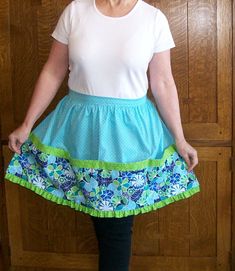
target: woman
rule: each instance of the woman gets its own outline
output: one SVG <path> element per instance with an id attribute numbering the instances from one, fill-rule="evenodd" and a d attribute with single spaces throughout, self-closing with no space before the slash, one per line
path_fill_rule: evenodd
<path id="1" fill-rule="evenodd" d="M 141 0 L 74 0 L 64 9 L 52 34 L 54 39 L 49 56 L 38 78 L 25 119 L 21 125 L 9 135 L 9 148 L 15 153 L 7 169 L 5 178 L 29 189 L 49 200 L 89 214 L 94 224 L 99 246 L 99 270 L 126 271 L 128 267 L 131 254 L 131 238 L 134 215 L 149 212 L 175 201 L 189 197 L 201 190 L 193 169 L 198 163 L 197 151 L 186 141 L 182 129 L 177 92 L 172 74 L 170 60 L 170 49 L 175 47 L 167 19 L 161 10 Z M 54 110 L 36 127 L 32 130 L 33 125 L 54 98 L 66 74 L 69 67 L 68 93 L 59 102 Z M 148 83 L 147 69 L 149 69 L 150 86 L 157 105 L 157 109 L 147 96 Z"/>

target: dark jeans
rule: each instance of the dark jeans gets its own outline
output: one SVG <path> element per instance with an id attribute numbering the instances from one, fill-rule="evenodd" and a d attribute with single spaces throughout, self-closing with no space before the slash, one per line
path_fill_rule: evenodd
<path id="1" fill-rule="evenodd" d="M 133 227 L 134 215 L 130 215 L 130 216 L 119 218 L 114 217 L 110 218 L 97 217 L 91 216 L 93 223 L 98 243 L 99 251 L 99 271 L 128 271 L 131 255 L 131 243 L 132 239 Z"/>

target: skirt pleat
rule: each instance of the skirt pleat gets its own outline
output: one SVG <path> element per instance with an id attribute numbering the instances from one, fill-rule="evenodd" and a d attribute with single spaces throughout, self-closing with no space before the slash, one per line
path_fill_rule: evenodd
<path id="1" fill-rule="evenodd" d="M 193 170 L 188 173 L 186 162 L 177 151 L 173 136 L 161 118 L 156 107 L 147 96 L 135 99 L 128 99 L 88 95 L 69 89 L 67 93 L 58 103 L 54 110 L 49 113 L 31 132 L 28 138 L 21 146 L 21 154 L 15 152 L 5 172 L 5 179 L 14 182 L 31 190 L 45 198 L 58 204 L 62 204 L 96 217 L 121 217 L 140 214 L 155 210 L 172 202 L 187 198 L 200 191 L 199 182 Z"/>

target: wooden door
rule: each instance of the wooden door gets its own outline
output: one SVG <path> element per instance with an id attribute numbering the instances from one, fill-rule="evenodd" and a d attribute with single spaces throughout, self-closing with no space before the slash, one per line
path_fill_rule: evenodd
<path id="1" fill-rule="evenodd" d="M 131 271 L 168 271 L 231 270 L 232 185 L 232 171 L 231 162 L 233 142 L 232 133 L 233 126 L 232 105 L 232 0 L 156 0 L 149 3 L 158 7 L 167 15 L 176 45 L 172 52 L 172 67 L 179 95 L 182 122 L 186 138 L 198 151 L 199 163 L 195 170 L 201 185 L 201 192 L 190 198 L 179 201 L 152 212 L 136 216 L 134 224 Z M 92 271 L 97 270 L 98 256 L 97 242 L 89 216 L 66 207 L 50 202 L 28 190 L 15 184 L 1 181 L 1 241 L 6 262 L 6 270 L 23 271 L 85 270 Z M 26 111 L 31 93 L 38 75 L 47 57 L 52 40 L 50 35 L 61 11 L 70 0 L 2 0 L 0 7 L 0 22 L 1 34 L 0 38 L 1 70 L 0 91 L 1 115 L 0 130 L 2 148 L 1 152 L 2 162 L 1 168 L 5 169 L 12 155 L 7 146 L 9 133 L 20 124 Z M 38 121 L 42 120 L 54 107 L 66 91 L 66 78 L 57 96 Z M 149 89 L 149 96 L 153 98 Z"/>

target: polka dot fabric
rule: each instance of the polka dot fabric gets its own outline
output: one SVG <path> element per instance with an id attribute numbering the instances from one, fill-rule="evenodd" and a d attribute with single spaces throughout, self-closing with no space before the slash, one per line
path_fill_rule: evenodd
<path id="1" fill-rule="evenodd" d="M 14 154 L 6 170 L 5 179 L 17 183 L 54 202 L 65 205 L 93 216 L 102 217 L 120 217 L 152 211 L 174 201 L 188 197 L 200 191 L 198 179 L 193 171 L 188 172 L 186 163 L 177 151 L 173 137 L 165 124 L 161 119 L 155 106 L 146 95 L 136 99 L 128 99 L 88 95 L 69 89 L 69 93 L 61 99 L 54 110 L 37 126 L 32 130 L 29 137 L 21 146 L 21 154 Z"/>

